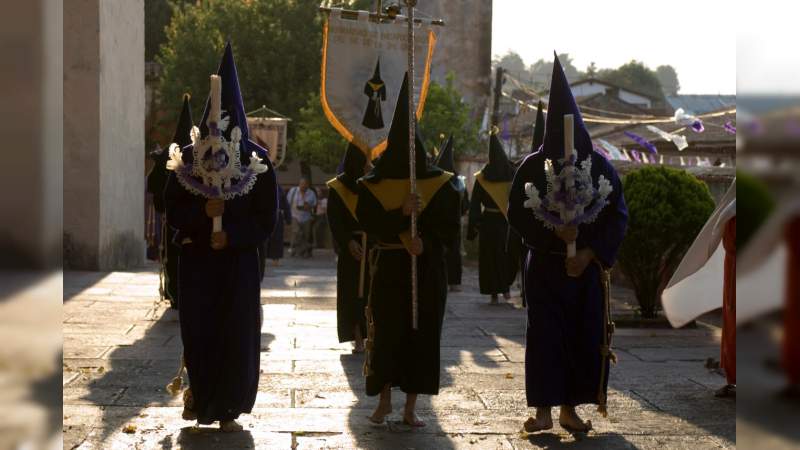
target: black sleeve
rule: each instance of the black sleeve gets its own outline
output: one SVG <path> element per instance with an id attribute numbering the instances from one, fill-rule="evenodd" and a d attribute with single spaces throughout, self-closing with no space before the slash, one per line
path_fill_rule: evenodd
<path id="1" fill-rule="evenodd" d="M 351 226 L 352 222 L 348 218 L 351 214 L 339 195 L 334 189 L 330 189 L 329 193 L 327 213 L 328 222 L 333 239 L 337 244 L 339 249 L 346 249 L 352 237 L 353 230 Z"/>
<path id="2" fill-rule="evenodd" d="M 470 202 L 468 219 L 467 234 L 466 238 L 471 241 L 477 237 L 479 224 L 482 212 L 482 200 L 484 195 L 484 191 L 479 182 L 476 180 L 474 185 Z"/>
<path id="3" fill-rule="evenodd" d="M 252 190 L 247 194 L 250 198 L 248 210 L 245 214 L 232 216 L 223 214 L 223 227 L 227 235 L 229 248 L 251 248 L 259 245 L 271 235 L 275 227 L 277 220 L 278 201 L 274 171 L 271 166 L 269 170 L 262 174 L 258 175 L 256 183 Z"/>
<path id="4" fill-rule="evenodd" d="M 209 242 L 212 226 L 212 220 L 205 213 L 205 207 L 206 199 L 188 192 L 178 181 L 174 173 L 170 173 L 165 191 L 165 199 L 168 223 L 179 231 L 176 239 L 180 240 L 176 244 L 180 245 L 180 241 L 187 236 L 195 242 Z"/>
<path id="5" fill-rule="evenodd" d="M 430 203 L 423 212 L 420 218 L 420 233 L 424 241 L 428 241 L 432 239 L 437 239 L 445 243 L 451 241 L 453 237 L 458 233 L 460 226 L 459 203 L 459 192 L 453 188 L 450 183 L 445 183 L 434 196 Z"/>

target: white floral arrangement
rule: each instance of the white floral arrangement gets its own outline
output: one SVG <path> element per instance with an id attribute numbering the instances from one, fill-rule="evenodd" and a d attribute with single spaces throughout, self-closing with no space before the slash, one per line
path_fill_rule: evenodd
<path id="1" fill-rule="evenodd" d="M 211 108 L 207 122 L 210 132 L 205 138 L 201 138 L 198 127 L 193 127 L 190 136 L 192 144 L 192 163 L 186 164 L 183 160 L 182 150 L 176 143 L 169 146 L 169 159 L 166 165 L 167 169 L 175 172 L 180 183 L 191 192 L 207 198 L 220 198 L 228 200 L 238 196 L 247 194 L 255 184 L 257 175 L 266 172 L 269 168 L 255 152 L 251 153 L 248 165 L 243 169 L 240 158 L 240 149 L 242 137 L 241 129 L 237 126 L 231 130 L 229 142 L 224 136 L 230 125 L 230 117 L 220 108 L 221 98 L 220 88 L 221 78 L 212 74 L 211 81 Z"/>
<path id="2" fill-rule="evenodd" d="M 592 162 L 590 156 L 585 159 L 576 167 L 577 152 L 573 150 L 572 157 L 565 163 L 563 159 L 558 160 L 564 166 L 559 173 L 555 174 L 552 161 L 548 158 L 545 162 L 545 172 L 547 185 L 544 197 L 532 182 L 525 183 L 525 193 L 527 198 L 524 203 L 524 207 L 532 210 L 534 214 L 548 229 L 593 222 L 608 202 L 607 198 L 613 190 L 609 180 L 600 174 L 595 188 L 591 175 Z"/>

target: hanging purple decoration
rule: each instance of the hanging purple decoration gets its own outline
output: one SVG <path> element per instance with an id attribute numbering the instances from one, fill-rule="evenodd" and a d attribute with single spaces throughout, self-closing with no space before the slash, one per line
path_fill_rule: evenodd
<path id="1" fill-rule="evenodd" d="M 788 135 L 792 137 L 800 137 L 800 124 L 797 120 L 791 119 L 787 119 L 785 126 L 785 130 Z"/>
<path id="2" fill-rule="evenodd" d="M 736 133 L 736 127 L 731 123 L 733 122 L 729 121 L 725 123 L 723 127 L 727 133 L 735 135 Z"/>
<path id="3" fill-rule="evenodd" d="M 631 139 L 647 150 L 651 153 L 656 154 L 658 153 L 656 146 L 643 137 L 629 131 L 624 131 L 624 134 Z"/>
<path id="4" fill-rule="evenodd" d="M 508 121 L 508 117 L 504 115 L 503 122 L 503 127 L 502 131 L 500 135 L 500 138 L 507 143 L 510 142 L 511 137 L 509 129 Z"/>
<path id="5" fill-rule="evenodd" d="M 594 150 L 598 153 L 605 157 L 609 161 L 613 159 L 611 155 L 607 150 L 596 144 L 593 144 Z"/>
<path id="6" fill-rule="evenodd" d="M 636 150 L 630 150 L 630 154 L 635 162 L 640 163 L 641 163 L 640 154 L 641 153 Z"/>
<path id="7" fill-rule="evenodd" d="M 692 122 L 691 127 L 692 130 L 698 133 L 702 133 L 705 129 L 703 123 L 700 119 L 697 119 Z"/>

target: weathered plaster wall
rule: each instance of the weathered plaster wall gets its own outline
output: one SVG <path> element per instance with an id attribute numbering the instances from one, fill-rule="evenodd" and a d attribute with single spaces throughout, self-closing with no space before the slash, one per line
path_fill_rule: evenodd
<path id="1" fill-rule="evenodd" d="M 64 34 L 72 37 L 64 41 L 64 233 L 65 263 L 71 267 L 107 270 L 137 266 L 143 261 L 144 248 L 143 235 L 144 170 L 143 163 L 144 141 L 144 15 L 143 0 L 66 0 L 64 11 Z"/>

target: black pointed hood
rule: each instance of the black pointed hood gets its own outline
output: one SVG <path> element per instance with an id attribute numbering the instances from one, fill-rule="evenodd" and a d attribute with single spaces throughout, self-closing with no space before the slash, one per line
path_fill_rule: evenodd
<path id="1" fill-rule="evenodd" d="M 544 139 L 545 129 L 545 123 L 544 108 L 543 103 L 540 99 L 537 106 L 537 113 L 535 122 L 533 130 L 533 137 L 532 144 L 531 153 L 537 152 L 543 143 Z"/>
<path id="2" fill-rule="evenodd" d="M 173 143 L 177 144 L 179 148 L 183 148 L 191 144 L 191 140 L 190 135 L 193 125 L 190 101 L 190 97 L 188 93 L 183 95 L 183 102 L 182 107 L 170 145 Z M 166 170 L 165 164 L 169 157 L 168 145 L 162 152 L 150 152 L 151 159 L 156 163 L 156 167 L 161 166 Z"/>
<path id="3" fill-rule="evenodd" d="M 561 159 L 564 155 L 564 140 L 563 117 L 571 113 L 574 117 L 574 144 L 577 151 L 579 160 L 585 159 L 593 150 L 590 136 L 583 122 L 581 114 L 570 88 L 569 83 L 558 58 L 555 54 L 548 105 L 548 109 L 543 146 L 544 155 L 551 159 Z"/>
<path id="4" fill-rule="evenodd" d="M 489 160 L 481 172 L 485 180 L 492 182 L 502 182 L 513 180 L 514 170 L 511 163 L 496 133 L 492 132 L 490 137 Z"/>
<path id="5" fill-rule="evenodd" d="M 375 83 L 381 83 L 384 81 L 381 79 L 380 64 L 380 59 L 378 59 L 376 63 L 376 64 L 372 78 L 368 81 Z"/>
<path id="6" fill-rule="evenodd" d="M 444 142 L 435 162 L 435 165 L 441 169 L 455 174 L 455 167 L 453 150 L 454 138 L 452 134 L 451 134 L 448 139 Z"/>
<path id="7" fill-rule="evenodd" d="M 184 94 L 182 108 L 173 137 L 169 145 L 159 151 L 154 151 L 149 154 L 154 164 L 147 176 L 147 191 L 153 193 L 153 200 L 155 209 L 160 212 L 164 212 L 165 208 L 163 196 L 164 189 L 168 178 L 168 172 L 166 165 L 169 158 L 169 147 L 173 143 L 178 144 L 180 149 L 192 143 L 191 142 L 190 135 L 193 124 L 192 119 L 190 102 L 188 94 Z"/>
<path id="8" fill-rule="evenodd" d="M 409 116 L 408 101 L 409 90 L 408 85 L 408 77 L 406 73 L 399 95 L 387 141 L 387 148 L 374 163 L 374 168 L 363 179 L 372 182 L 376 182 L 382 179 L 409 179 L 409 139 L 408 120 Z M 443 172 L 439 168 L 429 166 L 427 160 L 427 152 L 420 134 L 420 130 L 417 125 L 416 130 L 415 150 L 416 162 L 416 175 L 418 179 L 430 178 L 439 175 Z"/>
<path id="9" fill-rule="evenodd" d="M 355 145 L 350 143 L 347 148 L 343 157 L 339 165 L 337 178 L 352 191 L 357 191 L 357 180 L 364 175 L 364 168 L 367 162 L 364 152 Z"/>

